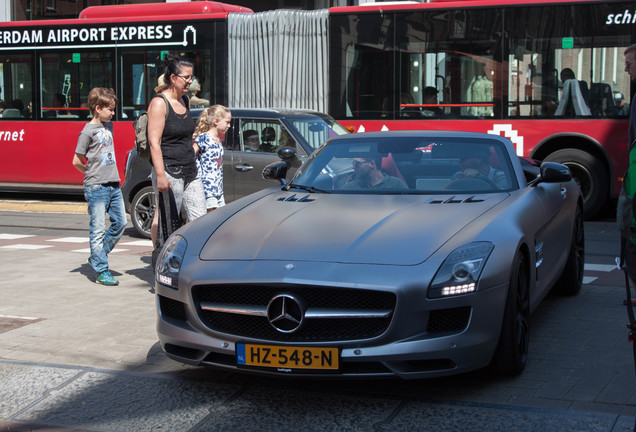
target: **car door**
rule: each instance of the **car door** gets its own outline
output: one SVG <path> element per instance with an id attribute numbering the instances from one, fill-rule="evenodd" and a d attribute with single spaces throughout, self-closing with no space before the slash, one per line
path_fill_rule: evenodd
<path id="1" fill-rule="evenodd" d="M 226 138 L 226 151 L 224 161 L 224 189 L 226 201 L 234 200 L 267 187 L 275 185 L 274 181 L 262 179 L 262 173 L 264 167 L 271 163 L 280 161 L 277 155 L 278 149 L 284 146 L 290 146 L 296 148 L 296 143 L 284 126 L 278 119 L 242 118 L 233 118 L 231 131 Z"/>
<path id="2" fill-rule="evenodd" d="M 577 195 L 575 190 L 566 183 L 541 183 L 535 187 L 534 191 L 537 197 L 541 201 L 544 212 L 542 216 L 543 225 L 536 235 L 536 245 L 541 248 L 539 252 L 543 260 L 537 271 L 538 278 L 542 285 L 549 284 L 557 275 L 567 259 L 574 222 L 571 217 L 571 207 L 576 204 Z"/>

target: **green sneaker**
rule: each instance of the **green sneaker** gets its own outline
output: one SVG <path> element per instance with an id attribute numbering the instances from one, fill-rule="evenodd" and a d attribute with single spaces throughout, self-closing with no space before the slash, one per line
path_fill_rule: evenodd
<path id="1" fill-rule="evenodd" d="M 90 257 L 90 255 L 87 259 L 88 264 L 92 267 L 92 263 Z"/>
<path id="2" fill-rule="evenodd" d="M 96 283 L 108 286 L 114 286 L 119 284 L 119 281 L 114 278 L 111 273 L 107 270 L 99 274 L 96 279 Z"/>

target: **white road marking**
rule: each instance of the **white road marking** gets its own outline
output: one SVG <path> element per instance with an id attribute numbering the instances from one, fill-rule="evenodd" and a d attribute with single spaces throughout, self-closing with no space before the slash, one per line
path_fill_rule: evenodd
<path id="1" fill-rule="evenodd" d="M 26 238 L 35 237 L 35 235 L 24 235 L 12 234 L 0 233 L 0 240 L 11 240 L 22 239 Z"/>
<path id="2" fill-rule="evenodd" d="M 53 242 L 70 243 L 85 243 L 89 241 L 89 238 L 83 237 L 62 237 L 64 238 L 48 239 L 47 241 Z"/>
<path id="3" fill-rule="evenodd" d="M 616 265 L 593 264 L 585 264 L 584 266 L 584 270 L 589 271 L 609 272 L 616 269 Z"/>
<path id="4" fill-rule="evenodd" d="M 153 245 L 152 241 L 150 240 L 136 240 L 138 241 L 121 242 L 117 243 L 120 245 L 131 246 L 143 246 L 152 247 Z"/>
<path id="5" fill-rule="evenodd" d="M 30 250 L 34 250 L 48 248 L 52 247 L 54 246 L 47 245 L 43 245 L 23 244 L 14 244 L 16 245 L 11 245 L 1 246 L 0 248 L 7 249 L 13 249 Z"/>

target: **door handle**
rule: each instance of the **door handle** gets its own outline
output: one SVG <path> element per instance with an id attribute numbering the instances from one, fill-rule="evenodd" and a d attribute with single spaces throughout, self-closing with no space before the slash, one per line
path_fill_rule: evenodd
<path id="1" fill-rule="evenodd" d="M 560 193 L 563 199 L 566 199 L 567 197 L 567 189 L 565 187 L 561 187 L 560 189 Z"/>
<path id="2" fill-rule="evenodd" d="M 243 172 L 247 172 L 253 169 L 253 166 L 249 165 L 236 165 L 235 168 L 238 171 Z"/>

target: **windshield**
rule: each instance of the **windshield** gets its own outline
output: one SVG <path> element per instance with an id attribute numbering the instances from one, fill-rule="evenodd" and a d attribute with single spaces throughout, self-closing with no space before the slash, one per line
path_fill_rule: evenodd
<path id="1" fill-rule="evenodd" d="M 344 127 L 332 119 L 324 119 L 324 118 L 316 116 L 309 116 L 305 117 L 299 117 L 287 118 L 292 127 L 297 130 L 306 143 L 313 150 L 317 149 L 329 139 L 341 135 L 347 134 L 348 132 Z M 334 122 L 332 123 L 327 121 L 331 120 Z"/>
<path id="2" fill-rule="evenodd" d="M 315 153 L 294 177 L 291 187 L 296 185 L 332 193 L 407 194 L 490 193 L 512 190 L 518 187 L 507 152 L 502 142 L 486 138 L 446 137 L 438 138 L 430 137 L 398 136 L 392 135 L 380 138 L 375 134 L 368 138 L 362 134 L 354 139 L 334 139 Z"/>

